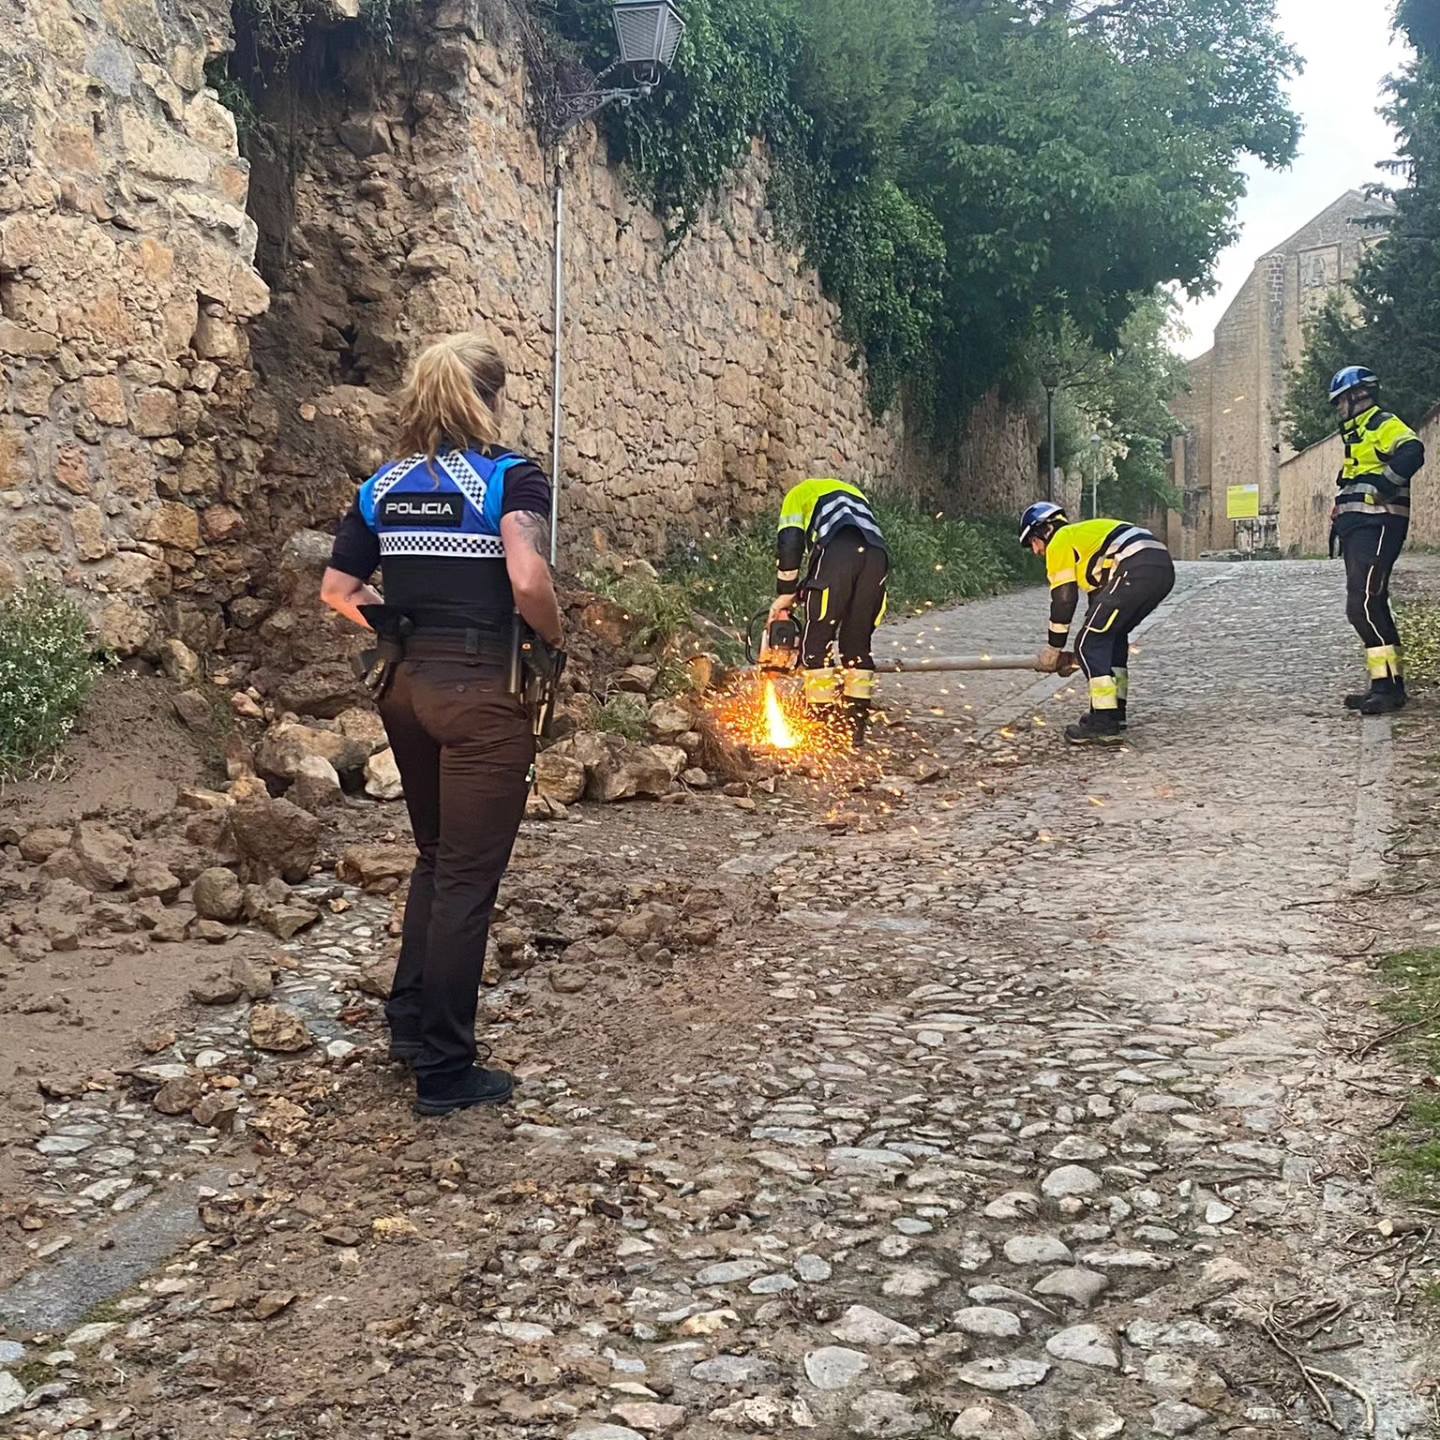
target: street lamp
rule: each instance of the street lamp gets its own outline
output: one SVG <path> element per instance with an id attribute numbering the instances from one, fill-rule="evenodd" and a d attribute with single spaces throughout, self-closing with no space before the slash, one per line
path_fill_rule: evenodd
<path id="1" fill-rule="evenodd" d="M 614 101 L 626 107 L 637 98 L 647 97 L 674 59 L 683 35 L 684 22 L 673 0 L 613 0 L 610 7 L 620 57 L 594 79 L 593 88 L 552 94 L 543 137 L 547 146 L 555 147 L 554 200 L 553 350 L 551 464 L 552 496 L 550 548 L 551 565 L 556 563 L 558 548 L 558 522 L 561 470 L 564 293 L 563 248 L 564 233 L 563 138 Z M 629 71 L 630 85 L 605 87 L 602 82 L 618 71 Z"/>
<path id="2" fill-rule="evenodd" d="M 1045 390 L 1047 402 L 1047 485 L 1045 499 L 1056 502 L 1055 470 L 1055 442 L 1054 405 L 1055 395 L 1060 383 L 1060 378 L 1053 367 L 1047 367 L 1041 377 L 1041 382 Z"/>
<path id="3" fill-rule="evenodd" d="M 1090 441 L 1092 461 L 1092 519 L 1099 517 L 1098 502 L 1098 484 L 1100 473 L 1100 457 L 1103 440 L 1102 436 L 1097 433 L 1090 436 Z"/>

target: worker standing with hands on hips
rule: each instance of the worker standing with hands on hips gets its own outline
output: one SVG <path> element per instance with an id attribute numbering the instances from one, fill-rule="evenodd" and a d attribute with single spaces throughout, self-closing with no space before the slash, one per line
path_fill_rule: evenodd
<path id="1" fill-rule="evenodd" d="M 475 334 L 437 340 L 418 356 L 398 398 L 401 458 L 386 465 L 364 484 L 337 534 L 320 596 L 327 605 L 380 637 L 370 683 L 398 766 L 418 852 L 404 916 L 402 946 L 388 1004 L 391 1059 L 413 1063 L 419 1113 L 438 1114 L 508 1100 L 515 1082 L 507 1072 L 477 1067 L 475 1020 L 490 918 L 526 804 L 535 749 L 534 724 L 513 676 L 519 651 L 563 659 L 561 618 L 546 556 L 551 485 L 535 464 L 499 444 L 506 371 L 501 355 Z M 384 600 L 367 581 L 380 568 Z"/>
<path id="2" fill-rule="evenodd" d="M 885 607 L 889 557 L 884 537 L 864 493 L 853 484 L 832 478 L 806 480 L 790 489 L 782 501 L 777 538 L 777 596 L 770 610 L 770 621 L 783 620 L 799 607 L 801 662 L 805 702 L 822 716 L 840 719 L 840 705 L 853 744 L 863 744 L 875 687 L 872 639 Z"/>
<path id="3" fill-rule="evenodd" d="M 1329 399 L 1340 415 L 1346 457 L 1337 481 L 1338 493 L 1332 513 L 1331 549 L 1339 548 L 1346 571 L 1347 617 L 1365 646 L 1370 689 L 1345 698 L 1346 707 L 1370 716 L 1398 711 L 1406 702 L 1402 646 L 1389 598 L 1390 578 L 1409 531 L 1411 481 L 1426 461 L 1424 447 L 1417 434 L 1403 421 L 1379 407 L 1379 378 L 1368 368 L 1353 366 L 1341 370 L 1332 379 Z"/>
<path id="4" fill-rule="evenodd" d="M 1071 744 L 1118 744 L 1128 719 L 1130 633 L 1171 593 L 1175 579 L 1173 560 L 1164 544 L 1143 528 L 1103 517 L 1072 524 L 1059 504 L 1038 501 L 1022 513 L 1019 538 L 1022 546 L 1045 558 L 1051 598 L 1047 644 L 1037 656 L 1036 668 L 1051 673 L 1060 671 L 1072 621 L 1082 590 L 1089 596 L 1088 610 L 1075 645 L 1075 656 L 1089 683 L 1088 713 L 1064 731 Z"/>

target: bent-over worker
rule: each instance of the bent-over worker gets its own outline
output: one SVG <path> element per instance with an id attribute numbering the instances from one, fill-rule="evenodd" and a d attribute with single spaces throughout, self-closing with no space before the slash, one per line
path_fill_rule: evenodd
<path id="1" fill-rule="evenodd" d="M 777 597 L 770 610 L 770 620 L 783 619 L 801 604 L 801 659 L 805 701 L 822 714 L 835 714 L 842 701 L 853 743 L 863 743 L 875 687 L 873 636 L 885 607 L 889 560 L 887 544 L 867 499 L 859 487 L 836 478 L 809 479 L 791 488 L 782 500 L 777 537 Z"/>
<path id="2" fill-rule="evenodd" d="M 437 341 L 419 355 L 399 397 L 402 458 L 383 466 L 363 487 L 337 534 L 321 597 L 330 607 L 381 636 L 378 707 L 398 765 L 418 853 L 405 910 L 401 950 L 387 1008 L 392 1059 L 413 1063 L 419 1112 L 437 1114 L 507 1100 L 515 1087 L 510 1074 L 477 1066 L 475 1020 L 490 918 L 525 808 L 534 753 L 532 720 L 510 682 L 516 615 L 549 647 L 561 644 L 561 620 L 547 559 L 550 482 L 531 461 L 499 445 L 506 365 L 480 337 L 467 333 Z M 384 601 L 367 582 L 378 566 L 383 577 Z"/>
<path id="3" fill-rule="evenodd" d="M 1046 501 L 1030 505 L 1021 517 L 1020 544 L 1045 557 L 1051 600 L 1047 643 L 1037 657 L 1036 668 L 1052 673 L 1059 670 L 1081 591 L 1089 596 L 1088 609 L 1075 645 L 1075 656 L 1089 683 L 1089 711 L 1064 732 L 1070 744 L 1118 744 L 1128 718 L 1129 672 L 1128 666 L 1130 633 L 1170 594 L 1176 577 L 1169 549 L 1146 529 L 1103 517 L 1071 524 L 1061 506 Z"/>

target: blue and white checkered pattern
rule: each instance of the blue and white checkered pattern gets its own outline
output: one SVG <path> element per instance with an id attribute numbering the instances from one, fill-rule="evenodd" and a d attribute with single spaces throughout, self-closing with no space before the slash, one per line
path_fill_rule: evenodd
<path id="1" fill-rule="evenodd" d="M 500 530 L 506 473 L 523 459 L 509 452 L 493 459 L 477 451 L 450 450 L 439 453 L 433 461 L 423 455 L 413 455 L 384 467 L 361 488 L 359 503 L 364 521 L 379 538 L 381 558 L 403 556 L 494 561 L 506 557 Z M 463 497 L 464 510 L 460 528 L 417 525 L 409 515 L 402 524 L 386 522 L 381 502 L 388 496 L 432 500 L 444 494 Z"/>

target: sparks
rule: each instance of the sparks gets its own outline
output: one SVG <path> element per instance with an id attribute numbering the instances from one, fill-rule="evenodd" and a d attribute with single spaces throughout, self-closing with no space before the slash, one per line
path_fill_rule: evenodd
<path id="1" fill-rule="evenodd" d="M 779 699 L 774 681 L 768 678 L 764 685 L 764 721 L 766 742 L 775 749 L 784 750 L 794 749 L 801 743 L 799 735 L 786 716 Z"/>

